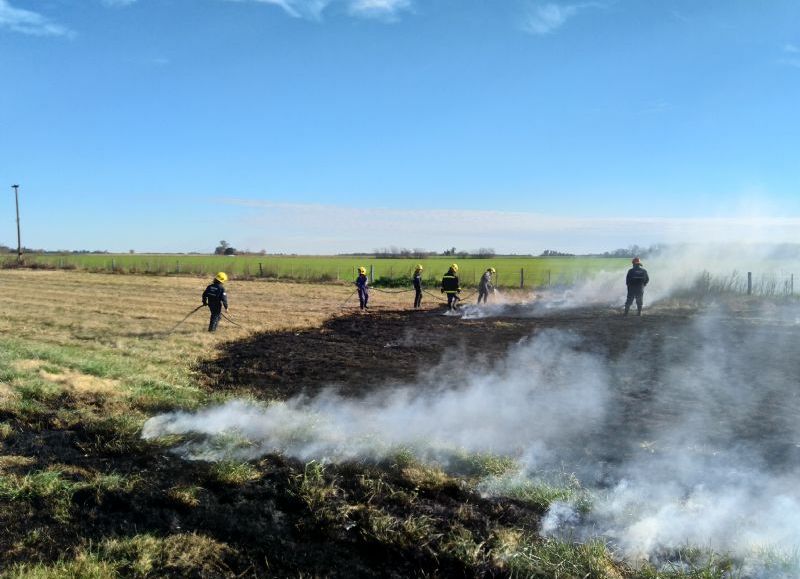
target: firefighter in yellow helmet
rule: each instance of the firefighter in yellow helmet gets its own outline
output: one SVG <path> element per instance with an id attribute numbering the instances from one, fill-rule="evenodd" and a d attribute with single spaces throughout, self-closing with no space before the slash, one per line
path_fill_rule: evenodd
<path id="1" fill-rule="evenodd" d="M 478 290 L 478 298 L 477 303 L 480 304 L 482 300 L 484 304 L 487 302 L 488 294 L 494 290 L 492 277 L 496 272 L 495 268 L 491 267 L 485 271 L 480 280 Z"/>
<path id="2" fill-rule="evenodd" d="M 417 309 L 421 307 L 422 295 L 422 283 L 421 278 L 423 267 L 420 263 L 415 268 L 414 274 L 412 279 L 413 287 L 415 291 L 414 308 Z"/>
<path id="3" fill-rule="evenodd" d="M 362 266 L 358 268 L 358 275 L 354 283 L 357 287 L 361 311 L 368 309 L 369 290 L 368 283 L 368 279 L 366 273 L 366 268 Z"/>
<path id="4" fill-rule="evenodd" d="M 216 331 L 217 326 L 221 317 L 222 307 L 228 310 L 228 304 L 227 295 L 224 284 L 228 279 L 226 272 L 218 272 L 211 283 L 207 287 L 202 295 L 202 302 L 203 306 L 208 306 L 211 312 L 208 330 L 210 332 Z"/>
<path id="5" fill-rule="evenodd" d="M 441 286 L 441 292 L 447 295 L 448 308 L 452 311 L 457 309 L 457 304 L 460 299 L 458 296 L 461 290 L 458 275 L 458 265 L 454 263 L 449 268 L 445 275 L 442 277 Z"/>

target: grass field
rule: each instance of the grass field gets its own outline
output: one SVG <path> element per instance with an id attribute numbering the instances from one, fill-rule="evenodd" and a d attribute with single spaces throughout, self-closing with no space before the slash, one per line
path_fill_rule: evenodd
<path id="1" fill-rule="evenodd" d="M 437 283 L 453 261 L 459 264 L 459 274 L 464 287 L 475 286 L 486 269 L 493 266 L 497 271 L 496 278 L 498 287 L 523 287 L 533 288 L 554 285 L 570 285 L 601 271 L 624 271 L 629 259 L 573 257 L 501 257 L 490 259 L 437 257 L 422 260 L 406 259 L 384 259 L 331 256 L 240 256 L 230 257 L 187 255 L 146 255 L 142 254 L 100 255 L 25 255 L 26 262 L 60 268 L 127 273 L 173 274 L 177 273 L 209 275 L 221 270 L 240 278 L 258 277 L 304 281 L 354 280 L 359 265 L 373 271 L 376 283 L 393 286 L 408 284 L 416 264 L 423 264 L 424 278 L 428 285 Z M 12 262 L 16 257 L 7 257 L 5 262 Z"/>
<path id="2" fill-rule="evenodd" d="M 242 281 L 230 283 L 231 316 L 246 328 L 223 323 L 218 334 L 205 333 L 205 310 L 169 332 L 197 304 L 206 279 L 186 276 L 117 276 L 65 271 L 1 270 L 0 279 L 6 300 L 0 318 L 0 564 L 2 577 L 256 577 L 361 576 L 630 578 L 729 577 L 730 561 L 687 548 L 680 568 L 627 567 L 602 542 L 581 543 L 540 538 L 534 529 L 548 504 L 582 492 L 571 483 L 510 489 L 508 498 L 484 499 L 476 488 L 481 477 L 502 475 L 515 465 L 509 459 L 487 455 L 464 455 L 458 476 L 401 452 L 386 464 L 357 463 L 340 466 L 296 462 L 272 454 L 261 460 L 212 463 L 182 461 L 167 452 L 178 440 L 141 441 L 140 428 L 148 417 L 172 409 L 193 409 L 232 398 L 276 395 L 256 385 L 283 372 L 305 372 L 319 344 L 337 345 L 352 334 L 358 350 L 370 346 L 364 362 L 353 356 L 343 365 L 319 351 L 321 368 L 349 376 L 392 361 L 385 339 L 361 339 L 370 316 L 407 326 L 408 294 L 376 294 L 373 314 L 352 317 L 352 301 L 342 308 L 351 288 L 328 285 Z M 280 348 L 285 343 L 284 360 L 270 370 L 253 367 L 245 389 L 235 376 L 247 375 L 249 364 L 271 361 L 270 345 Z M 463 324 L 481 340 L 487 328 L 506 331 L 513 323 Z M 437 303 L 428 299 L 415 319 L 425 325 Z M 202 372 L 225 352 L 226 362 L 213 375 Z M 363 384 L 399 377 L 366 374 Z M 429 318 L 446 329 L 449 321 L 444 315 Z M 254 359 L 239 344 L 257 344 Z"/>

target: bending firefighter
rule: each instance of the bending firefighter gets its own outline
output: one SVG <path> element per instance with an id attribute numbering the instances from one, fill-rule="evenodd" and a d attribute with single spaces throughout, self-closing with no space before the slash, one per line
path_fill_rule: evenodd
<path id="1" fill-rule="evenodd" d="M 441 286 L 441 292 L 447 294 L 447 301 L 449 310 L 453 310 L 457 309 L 457 303 L 460 299 L 457 294 L 461 291 L 458 275 L 458 264 L 452 264 L 445 275 L 442 277 Z"/>
<path id="2" fill-rule="evenodd" d="M 412 279 L 413 287 L 415 291 L 414 308 L 417 309 L 421 307 L 422 295 L 422 283 L 421 278 L 423 267 L 420 263 L 415 268 L 414 274 Z"/>
<path id="3" fill-rule="evenodd" d="M 203 306 L 208 306 L 211 311 L 208 331 L 213 333 L 216 329 L 221 317 L 222 307 L 228 310 L 228 304 L 227 295 L 224 285 L 228 278 L 225 272 L 218 272 L 212 283 L 205 290 L 202 295 L 202 302 Z"/>
<path id="4" fill-rule="evenodd" d="M 494 287 L 492 281 L 492 275 L 496 273 L 496 270 L 490 266 L 482 276 L 479 285 L 478 292 L 479 290 L 477 303 L 480 304 L 482 300 L 484 304 L 487 302 L 488 294 L 494 290 Z"/>
<path id="5" fill-rule="evenodd" d="M 368 309 L 368 301 L 369 297 L 368 280 L 365 267 L 359 267 L 358 270 L 359 273 L 355 281 L 359 298 L 360 306 L 362 310 Z"/>
<path id="6" fill-rule="evenodd" d="M 632 261 L 632 267 L 628 272 L 626 277 L 627 293 L 627 297 L 624 309 L 624 315 L 627 315 L 634 300 L 636 301 L 637 309 L 637 315 L 641 315 L 643 300 L 643 292 L 645 287 L 649 282 L 649 277 L 647 272 L 641 265 L 640 257 L 635 257 Z"/>

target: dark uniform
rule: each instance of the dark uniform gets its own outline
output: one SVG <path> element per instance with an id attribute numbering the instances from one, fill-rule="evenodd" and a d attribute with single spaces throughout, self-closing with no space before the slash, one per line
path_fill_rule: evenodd
<path id="1" fill-rule="evenodd" d="M 227 295 L 223 284 L 219 280 L 214 279 L 213 283 L 206 288 L 202 296 L 203 306 L 207 305 L 211 311 L 208 332 L 214 332 L 220 320 L 222 307 L 227 311 L 228 307 Z"/>
<path id="2" fill-rule="evenodd" d="M 417 270 L 414 274 L 412 281 L 415 292 L 414 306 L 415 310 L 421 306 L 422 296 L 421 271 Z"/>
<path id="3" fill-rule="evenodd" d="M 357 278 L 355 282 L 357 288 L 360 304 L 361 310 L 368 309 L 369 292 L 368 279 L 366 274 L 360 273 Z"/>
<path id="4" fill-rule="evenodd" d="M 457 275 L 453 268 L 450 268 L 447 273 L 443 276 L 441 284 L 441 291 L 447 295 L 448 308 L 451 310 L 456 310 L 458 300 L 460 299 L 457 294 L 460 293 L 460 283 Z"/>
<path id="5" fill-rule="evenodd" d="M 627 315 L 631 305 L 635 299 L 637 307 L 637 314 L 641 315 L 643 300 L 643 292 L 645 287 L 649 282 L 649 277 L 647 271 L 638 263 L 634 263 L 633 267 L 628 272 L 626 278 L 627 292 L 627 296 L 624 313 Z"/>
<path id="6" fill-rule="evenodd" d="M 477 303 L 480 304 L 482 300 L 484 304 L 487 302 L 488 294 L 493 290 L 492 279 L 492 272 L 488 269 L 483 275 L 479 283 L 479 290 Z"/>

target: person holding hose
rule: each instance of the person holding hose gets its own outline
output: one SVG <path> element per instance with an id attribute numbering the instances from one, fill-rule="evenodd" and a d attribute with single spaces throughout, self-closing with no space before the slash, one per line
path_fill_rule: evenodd
<path id="1" fill-rule="evenodd" d="M 218 272 L 214 278 L 212 284 L 208 285 L 202 295 L 202 305 L 210 308 L 210 318 L 208 332 L 215 332 L 221 317 L 222 307 L 228 310 L 228 304 L 227 295 L 224 284 L 229 279 L 225 272 Z"/>
<path id="2" fill-rule="evenodd" d="M 452 311 L 456 310 L 459 299 L 458 295 L 461 291 L 459 279 L 457 274 L 458 270 L 458 265 L 454 263 L 450 267 L 447 272 L 442 278 L 441 287 L 441 292 L 447 295 L 448 310 Z"/>
<path id="3" fill-rule="evenodd" d="M 360 309 L 364 310 L 368 309 L 369 290 L 368 289 L 368 280 L 365 267 L 362 266 L 357 269 L 359 273 L 355 281 L 359 298 L 360 305 Z"/>
<path id="4" fill-rule="evenodd" d="M 415 291 L 414 308 L 417 309 L 421 307 L 422 295 L 422 288 L 421 275 L 423 270 L 423 266 L 419 263 L 415 268 L 414 274 L 412 279 L 413 287 Z"/>
<path id="5" fill-rule="evenodd" d="M 642 266 L 639 256 L 632 259 L 632 267 L 628 272 L 626 276 L 627 294 L 624 310 L 624 315 L 628 314 L 630 307 L 635 299 L 637 308 L 637 315 L 641 316 L 643 301 L 643 292 L 645 287 L 649 282 L 649 276 L 646 270 Z"/>
<path id="6" fill-rule="evenodd" d="M 480 281 L 478 290 L 479 290 L 477 303 L 480 304 L 483 299 L 484 305 L 487 301 L 488 295 L 494 288 L 492 281 L 492 275 L 497 272 L 493 267 L 489 267 L 482 276 Z"/>

